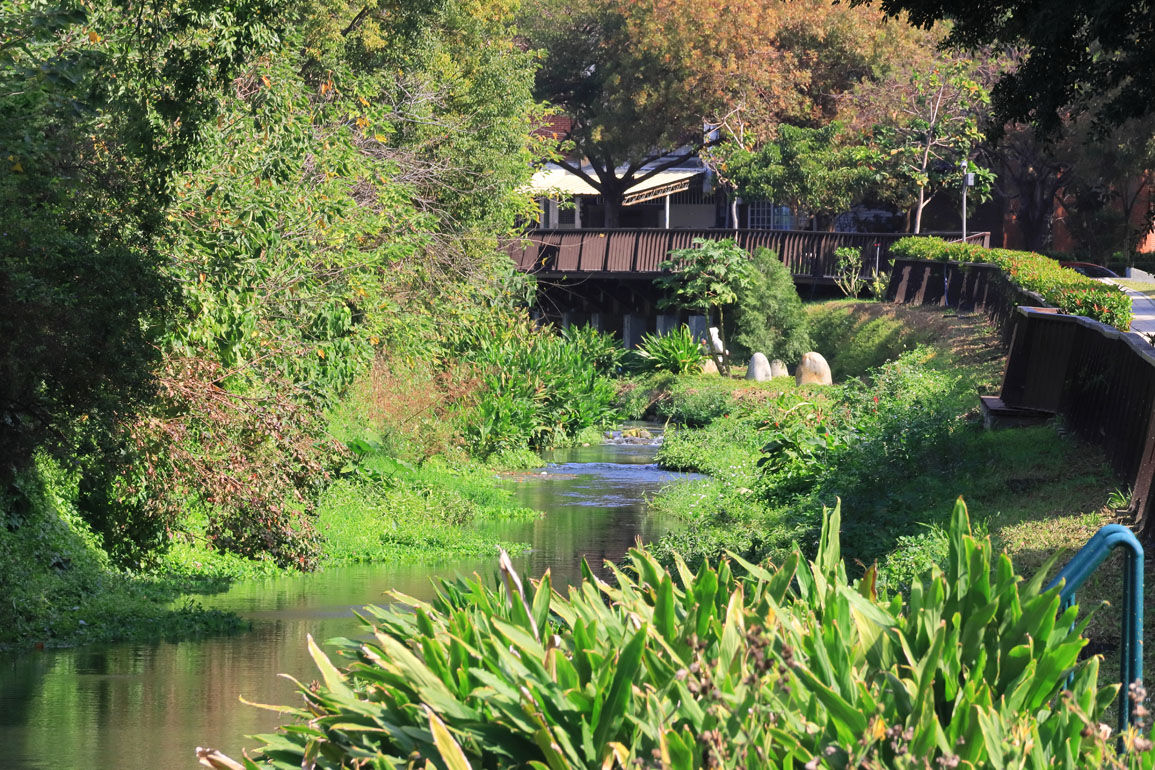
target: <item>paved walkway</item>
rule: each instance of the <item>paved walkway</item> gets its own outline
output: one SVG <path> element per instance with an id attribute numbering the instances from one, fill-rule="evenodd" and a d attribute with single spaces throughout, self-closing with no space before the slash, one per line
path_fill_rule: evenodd
<path id="1" fill-rule="evenodd" d="M 1121 289 L 1131 297 L 1133 309 L 1133 318 L 1131 324 L 1130 331 L 1148 337 L 1155 334 L 1155 301 L 1144 294 L 1124 286 L 1120 285 Z M 1104 282 L 1117 283 L 1109 278 L 1105 278 Z"/>

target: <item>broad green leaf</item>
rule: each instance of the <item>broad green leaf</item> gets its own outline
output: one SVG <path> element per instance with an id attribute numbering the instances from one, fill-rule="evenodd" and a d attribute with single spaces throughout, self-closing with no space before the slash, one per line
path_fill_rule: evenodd
<path id="1" fill-rule="evenodd" d="M 631 696 L 632 683 L 640 665 L 649 628 L 644 624 L 622 650 L 618 658 L 612 681 L 601 707 L 593 717 L 593 740 L 595 748 L 604 747 L 614 734 L 625 715 L 626 706 Z"/>
<path id="2" fill-rule="evenodd" d="M 446 726 L 433 710 L 427 706 L 424 706 L 435 745 L 447 770 L 471 770 L 471 766 L 462 748 L 453 737 Z"/>

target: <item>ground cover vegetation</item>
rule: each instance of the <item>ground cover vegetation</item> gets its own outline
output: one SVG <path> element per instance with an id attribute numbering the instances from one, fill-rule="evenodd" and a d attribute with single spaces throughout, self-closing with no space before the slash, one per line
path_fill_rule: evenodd
<path id="1" fill-rule="evenodd" d="M 1089 278 L 1073 270 L 1061 267 L 1057 261 L 1034 253 L 1001 249 L 993 249 L 967 244 L 949 243 L 937 238 L 904 238 L 892 245 L 892 253 L 898 257 L 972 263 L 989 263 L 1001 268 L 1010 281 L 1022 288 L 1039 294 L 1046 302 L 1065 312 L 1085 316 L 1125 331 L 1129 330 L 1132 312 L 1130 298 L 1118 287 Z"/>
<path id="2" fill-rule="evenodd" d="M 1060 614 L 1058 590 L 1042 591 L 1043 575 L 1024 581 L 1006 555 L 996 555 L 989 539 L 975 537 L 961 499 L 952 511 L 944 567 L 915 580 L 906 595 L 878 586 L 874 568 L 850 581 L 841 552 L 839 508 L 823 512 L 818 547 L 810 560 L 795 546 L 778 564 L 756 565 L 736 557 L 692 569 L 679 559 L 667 568 L 645 550 L 635 550 L 607 582 L 590 573 L 564 597 L 553 591 L 548 576 L 526 585 L 504 560 L 501 583 L 491 588 L 481 580 L 445 582 L 431 604 L 398 594 L 390 608 L 369 608 L 364 618 L 373 635 L 369 641 L 340 640 L 337 665 L 309 639 L 322 682 L 299 686 L 303 708 L 271 707 L 295 719 L 241 764 L 207 748 L 199 754 L 210 767 L 232 768 L 419 764 L 446 768 L 536 766 L 560 768 L 597 766 L 881 768 L 964 767 L 1147 767 L 1151 762 L 1145 724 L 1122 735 L 1127 754 L 1120 754 L 1099 721 L 1118 688 L 1098 686 L 1098 657 L 1077 660 L 1085 642 L 1073 606 Z"/>
<path id="3" fill-rule="evenodd" d="M 1098 453 L 1059 434 L 1054 425 L 985 432 L 978 417 L 977 395 L 997 391 L 1003 357 L 994 334 L 976 317 L 959 317 L 936 310 L 894 307 L 859 301 L 840 301 L 809 306 L 814 348 L 829 351 L 836 386 L 798 388 L 791 378 L 738 387 L 719 380 L 660 385 L 652 408 L 672 421 L 658 460 L 668 467 L 706 472 L 710 479 L 666 488 L 652 503 L 653 509 L 683 523 L 653 546 L 654 555 L 670 564 L 675 552 L 693 566 L 731 552 L 753 559 L 781 559 L 795 541 L 812 548 L 818 533 L 817 512 L 841 499 L 847 564 L 878 565 L 877 584 L 901 591 L 943 558 L 947 550 L 945 498 L 965 493 L 982 529 L 1029 571 L 1042 568 L 1054 552 L 1072 552 L 1114 515 L 1107 497 L 1117 485 Z M 1114 566 L 1087 586 L 1084 601 L 1117 600 L 1121 577 Z M 1112 651 L 1118 634 L 1114 610 L 1099 613 L 1089 629 L 1098 649 Z"/>

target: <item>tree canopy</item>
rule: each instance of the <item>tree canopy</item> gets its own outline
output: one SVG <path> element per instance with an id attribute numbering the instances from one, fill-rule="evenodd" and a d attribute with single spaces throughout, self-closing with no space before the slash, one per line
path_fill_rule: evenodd
<path id="1" fill-rule="evenodd" d="M 509 263 L 493 246 L 533 202 L 523 190 L 533 157 L 532 54 L 515 45 L 506 0 L 358 3 L 335 0 L 181 0 L 148 7 L 98 0 L 63 8 L 20 0 L 0 5 L 0 363 L 0 497 L 41 452 L 54 451 L 78 474 L 78 509 L 115 556 L 130 562 L 163 542 L 181 508 L 204 506 L 207 535 L 217 546 L 304 567 L 314 555 L 310 514 L 332 459 L 321 415 L 386 344 L 412 351 L 432 334 L 424 310 L 451 291 L 458 306 L 493 282 Z"/>
<path id="2" fill-rule="evenodd" d="M 1151 113 L 1155 104 L 1155 80 L 1151 76 L 1151 62 L 1155 60 L 1155 15 L 1146 0 L 1113 3 L 1100 0 L 1065 0 L 1061 2 L 1025 2 L 1021 0 L 880 0 L 881 9 L 891 14 L 907 14 L 912 23 L 926 26 L 940 20 L 952 21 L 949 42 L 971 49 L 987 45 L 1026 47 L 1018 67 L 1004 74 L 992 92 L 998 127 L 1014 121 L 1031 123 L 1046 133 L 1057 133 L 1067 115 L 1087 111 L 1104 126 L 1116 124 Z"/>
<path id="3" fill-rule="evenodd" d="M 609 0 L 535 0 L 525 3 L 522 28 L 529 46 L 542 50 L 542 65 L 536 77 L 536 95 L 555 105 L 573 121 L 566 135 L 573 159 L 560 164 L 586 180 L 606 198 L 610 218 L 626 189 L 660 170 L 695 156 L 702 148 L 728 137 L 753 142 L 774 138 L 781 123 L 819 127 L 838 113 L 840 98 L 864 80 L 878 77 L 888 69 L 888 61 L 915 36 L 907 24 L 885 22 L 881 12 L 818 0 L 784 3 L 749 0 L 717 7 L 683 0 L 648 0 L 626 3 Z"/>
<path id="4" fill-rule="evenodd" d="M 815 217 L 817 226 L 830 226 L 835 215 L 845 212 L 858 202 L 876 180 L 877 157 L 866 145 L 840 143 L 841 124 L 834 123 L 818 129 L 783 125 L 776 137 L 753 152 L 735 144 L 725 148 L 719 154 L 724 158 L 719 164 L 725 177 L 733 182 L 744 199 L 771 201 L 804 211 Z"/>

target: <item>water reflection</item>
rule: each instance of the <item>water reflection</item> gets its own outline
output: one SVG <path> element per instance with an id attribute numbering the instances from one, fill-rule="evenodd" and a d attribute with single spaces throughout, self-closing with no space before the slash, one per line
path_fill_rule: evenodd
<path id="1" fill-rule="evenodd" d="M 244 736 L 273 730 L 280 720 L 276 714 L 240 704 L 238 695 L 259 703 L 297 703 L 292 684 L 277 674 L 288 672 L 309 681 L 315 669 L 304 645 L 307 633 L 320 640 L 360 633 L 353 611 L 395 589 L 425 599 L 431 595 L 430 575 L 493 573 L 494 561 L 472 561 L 419 566 L 367 566 L 332 569 L 316 575 L 248 583 L 204 600 L 205 605 L 237 611 L 251 621 L 253 630 L 240 636 L 176 643 L 130 644 L 28 655 L 0 662 L 0 767 L 13 770 L 117 767 L 125 770 L 198 767 L 192 753 L 196 745 L 210 745 L 235 756 L 253 742 Z M 576 448 L 557 453 L 545 471 L 513 477 L 504 482 L 522 503 L 548 512 L 538 521 L 494 527 L 503 538 L 531 543 L 531 551 L 517 559 L 519 568 L 535 577 L 550 569 L 557 587 L 578 579 L 582 555 L 596 568 L 605 560 L 618 561 L 638 536 L 651 540 L 662 531 L 662 523 L 645 516 L 644 500 L 675 476 L 653 467 L 653 446 L 609 445 Z"/>

